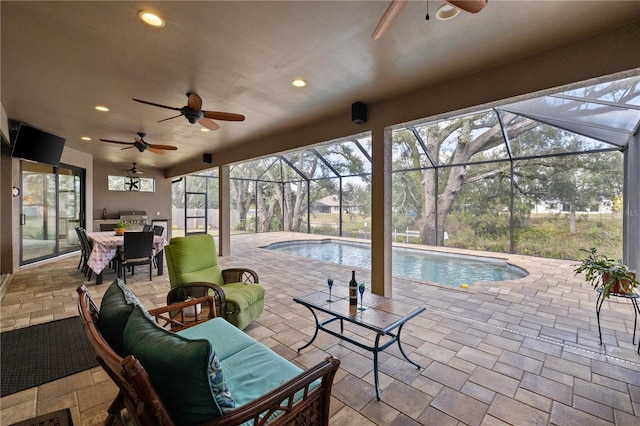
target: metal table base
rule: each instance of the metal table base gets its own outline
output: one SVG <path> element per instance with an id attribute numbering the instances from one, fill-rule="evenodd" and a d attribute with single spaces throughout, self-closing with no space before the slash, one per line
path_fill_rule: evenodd
<path id="1" fill-rule="evenodd" d="M 638 313 L 640 313 L 640 307 L 638 303 L 638 299 L 640 299 L 640 295 L 636 293 L 621 294 L 617 293 L 610 293 L 610 295 L 615 297 L 627 299 L 631 301 L 634 312 L 634 326 L 633 331 L 632 344 L 635 344 L 636 331 L 637 323 Z M 596 302 L 596 312 L 599 335 L 600 340 L 600 344 L 602 344 L 602 335 L 600 323 L 600 312 L 605 299 L 603 296 L 602 289 L 597 287 L 598 296 Z M 640 338 L 639 341 L 637 352 L 640 353 Z"/>
<path id="2" fill-rule="evenodd" d="M 316 339 L 319 329 L 342 340 L 350 343 L 358 347 L 373 353 L 373 365 L 376 394 L 376 399 L 380 401 L 379 371 L 378 373 L 378 354 L 390 346 L 397 342 L 400 352 L 407 361 L 418 368 L 422 368 L 419 364 L 414 361 L 406 354 L 402 345 L 400 336 L 405 323 L 425 310 L 425 308 L 416 306 L 414 310 L 404 316 L 398 315 L 396 320 L 380 326 L 373 325 L 362 320 L 356 315 L 350 315 L 335 311 L 325 306 L 321 306 L 301 299 L 296 298 L 293 300 L 307 307 L 313 316 L 315 321 L 315 331 L 310 341 L 298 349 L 298 352 L 310 346 Z M 376 332 L 376 336 L 372 346 L 356 340 L 344 334 L 344 321 L 363 327 Z M 318 318 L 316 311 L 321 311 L 333 317 L 321 322 Z M 337 332 L 325 326 L 339 320 L 340 326 L 340 332 Z M 381 344 L 381 338 L 385 335 L 391 339 Z M 364 308 L 375 310 L 375 306 Z M 358 311 L 359 314 L 365 311 Z"/>

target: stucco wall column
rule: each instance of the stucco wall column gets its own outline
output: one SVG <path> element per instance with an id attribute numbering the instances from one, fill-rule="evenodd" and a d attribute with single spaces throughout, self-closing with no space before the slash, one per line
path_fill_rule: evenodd
<path id="1" fill-rule="evenodd" d="M 623 215 L 624 251 L 623 249 L 624 263 L 632 270 L 640 271 L 640 191 L 638 187 L 640 180 L 640 135 L 636 134 L 629 143 L 625 158 L 625 174 L 624 181 L 623 206 L 624 210 Z"/>
<path id="2" fill-rule="evenodd" d="M 219 203 L 218 207 L 219 211 L 218 237 L 218 248 L 219 256 L 227 256 L 231 254 L 230 237 L 230 168 L 228 164 L 219 166 Z"/>
<path id="3" fill-rule="evenodd" d="M 375 127 L 372 131 L 372 180 L 371 203 L 371 288 L 373 293 L 392 298 L 392 228 L 391 213 L 392 187 L 391 183 L 392 157 L 392 132 L 390 128 Z"/>

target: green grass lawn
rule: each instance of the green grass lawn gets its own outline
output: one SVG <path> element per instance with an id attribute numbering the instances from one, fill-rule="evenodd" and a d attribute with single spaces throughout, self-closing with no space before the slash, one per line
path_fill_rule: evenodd
<path id="1" fill-rule="evenodd" d="M 569 227 L 569 215 L 540 215 L 532 216 L 524 226 L 515 229 L 515 252 L 519 254 L 562 259 L 579 259 L 585 256 L 579 249 L 587 249 L 591 247 L 597 247 L 599 252 L 617 258 L 622 258 L 622 220 L 620 214 L 594 215 L 578 215 L 576 222 L 576 233 L 571 233 Z M 463 222 L 458 220 L 452 215 L 449 225 L 455 224 L 455 231 L 450 232 L 446 245 L 455 247 L 502 252 L 509 252 L 509 234 L 507 229 L 500 233 L 480 232 L 481 226 L 469 227 Z"/>
<path id="2" fill-rule="evenodd" d="M 617 259 L 622 257 L 622 219 L 620 213 L 592 215 L 578 214 L 576 218 L 576 233 L 571 233 L 569 229 L 569 216 L 565 214 L 545 214 L 531 215 L 523 226 L 515 228 L 515 250 L 517 254 L 564 259 L 580 259 L 585 255 L 579 250 L 597 246 L 599 252 L 613 257 Z M 483 217 L 475 217 L 471 220 L 452 213 L 447 220 L 447 233 L 449 237 L 445 244 L 446 246 L 477 250 L 510 253 L 509 229 L 509 217 L 490 215 Z M 323 213 L 312 215 L 311 222 L 315 233 L 334 233 L 338 223 L 338 214 Z M 370 232 L 371 218 L 358 215 L 344 217 L 343 232 Z M 409 242 L 420 243 L 416 238 Z"/>

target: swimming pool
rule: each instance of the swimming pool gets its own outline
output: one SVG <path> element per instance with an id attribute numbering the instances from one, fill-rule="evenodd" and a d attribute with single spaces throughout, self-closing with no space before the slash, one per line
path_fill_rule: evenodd
<path id="1" fill-rule="evenodd" d="M 493 258 L 452 254 L 398 247 L 393 247 L 392 268 L 392 275 L 411 278 L 448 285 L 457 286 L 464 284 L 471 284 L 477 281 L 501 281 L 521 278 L 529 274 L 525 271 L 509 264 L 504 260 Z M 370 244 L 331 240 L 313 241 L 305 240 L 274 243 L 265 248 L 304 257 L 370 270 L 371 260 Z"/>

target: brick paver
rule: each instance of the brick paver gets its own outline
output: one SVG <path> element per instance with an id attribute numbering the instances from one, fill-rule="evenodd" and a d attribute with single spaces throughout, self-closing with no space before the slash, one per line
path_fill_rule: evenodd
<path id="1" fill-rule="evenodd" d="M 631 341 L 634 314 L 625 303 L 611 301 L 603 305 L 603 345 L 600 345 L 595 317 L 595 292 L 572 272 L 575 262 L 460 250 L 455 251 L 503 258 L 529 272 L 528 276 L 519 280 L 473 284 L 466 290 L 393 277 L 393 297 L 426 307 L 426 312 L 411 320 L 403 330 L 404 347 L 423 368 L 419 369 L 405 361 L 395 346 L 380 354 L 381 402 L 374 397 L 372 354 L 321 332 L 313 345 L 300 353 L 296 351 L 315 331 L 310 313 L 291 300 L 294 296 L 326 288 L 326 273 L 331 272 L 336 278 L 335 286 L 345 285 L 353 269 L 269 251 L 259 248 L 277 241 L 326 237 L 296 233 L 242 234 L 232 237 L 232 256 L 219 258 L 222 267 L 248 267 L 256 270 L 267 293 L 264 314 L 245 331 L 288 359 L 308 368 L 330 353 L 343 361 L 334 382 L 330 425 L 527 425 L 532 424 L 583 425 L 614 424 L 619 426 L 640 424 L 640 357 Z M 90 283 L 76 270 L 77 256 L 27 268 L 15 275 L 1 303 L 0 324 L 2 331 L 77 315 L 75 287 L 85 282 L 98 303 L 107 286 Z M 1 398 L 0 424 L 9 424 L 46 411 L 70 407 L 75 425 L 94 425 L 103 422 L 116 389 L 99 367 L 52 383 Z M 141 272 L 127 279 L 133 291 L 148 308 L 163 305 L 170 284 L 166 274 L 149 282 Z M 370 271 L 357 269 L 357 276 L 370 283 Z M 105 284 L 114 277 L 106 275 Z"/>

